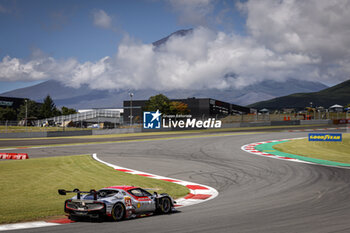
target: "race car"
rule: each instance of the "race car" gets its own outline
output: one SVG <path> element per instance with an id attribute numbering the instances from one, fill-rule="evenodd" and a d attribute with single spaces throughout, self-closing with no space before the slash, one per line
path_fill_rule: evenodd
<path id="1" fill-rule="evenodd" d="M 139 187 L 129 186 L 110 186 L 99 190 L 81 191 L 79 189 L 75 189 L 72 191 L 67 191 L 63 189 L 59 189 L 58 192 L 61 195 L 65 195 L 68 193 L 76 193 L 75 197 L 65 200 L 64 211 L 69 214 L 69 218 L 73 220 L 77 220 L 82 217 L 98 218 L 109 217 L 116 221 L 127 219 L 147 214 L 168 214 L 175 210 L 174 207 L 175 201 L 167 193 L 157 194 L 155 191 L 153 195 L 146 190 Z"/>

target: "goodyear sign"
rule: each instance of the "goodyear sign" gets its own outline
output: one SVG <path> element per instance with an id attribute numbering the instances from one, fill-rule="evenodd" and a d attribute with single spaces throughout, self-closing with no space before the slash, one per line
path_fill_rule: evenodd
<path id="1" fill-rule="evenodd" d="M 342 134 L 330 133 L 331 134 L 323 133 L 310 133 L 308 139 L 309 137 L 309 141 L 342 141 Z"/>

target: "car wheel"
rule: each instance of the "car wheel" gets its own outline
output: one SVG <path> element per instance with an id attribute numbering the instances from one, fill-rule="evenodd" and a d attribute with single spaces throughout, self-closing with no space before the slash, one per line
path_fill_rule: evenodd
<path id="1" fill-rule="evenodd" d="M 119 203 L 115 204 L 115 205 L 112 210 L 112 217 L 114 221 L 119 221 L 123 219 L 124 219 L 125 215 L 125 208 L 123 204 L 122 203 Z"/>
<path id="2" fill-rule="evenodd" d="M 166 197 L 165 197 L 161 199 L 160 200 L 160 210 L 162 214 L 167 214 L 171 212 L 171 202 L 170 198 Z"/>
<path id="3" fill-rule="evenodd" d="M 70 214 L 68 218 L 72 221 L 76 222 L 82 220 L 77 216 L 71 215 Z"/>

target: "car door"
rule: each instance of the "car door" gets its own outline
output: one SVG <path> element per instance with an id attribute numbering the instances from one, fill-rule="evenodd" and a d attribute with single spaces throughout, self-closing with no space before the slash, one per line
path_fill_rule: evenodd
<path id="1" fill-rule="evenodd" d="M 135 205 L 136 211 L 137 213 L 154 211 L 155 209 L 155 204 L 153 199 L 152 201 L 152 195 L 146 191 L 140 188 L 137 188 L 129 190 L 129 193 L 134 197 L 135 201 Z"/>

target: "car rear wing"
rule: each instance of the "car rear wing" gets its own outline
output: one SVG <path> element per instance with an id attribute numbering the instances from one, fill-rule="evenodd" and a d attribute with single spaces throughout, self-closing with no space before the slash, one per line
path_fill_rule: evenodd
<path id="1" fill-rule="evenodd" d="M 58 193 L 61 195 L 66 195 L 68 193 L 76 193 L 77 195 L 77 199 L 81 199 L 81 195 L 82 193 L 91 194 L 94 196 L 94 200 L 97 200 L 97 191 L 93 189 L 92 189 L 89 191 L 80 191 L 80 190 L 76 188 L 76 189 L 72 190 L 74 191 L 70 191 L 63 189 L 58 189 Z"/>

